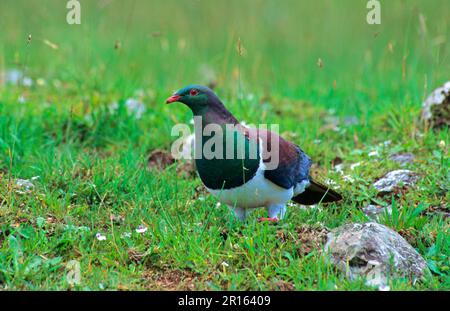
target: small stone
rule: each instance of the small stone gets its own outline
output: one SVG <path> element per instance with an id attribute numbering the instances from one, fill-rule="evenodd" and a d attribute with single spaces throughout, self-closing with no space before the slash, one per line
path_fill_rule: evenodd
<path id="1" fill-rule="evenodd" d="M 16 185 L 17 189 L 16 192 L 20 194 L 31 193 L 35 186 L 30 180 L 26 179 L 17 179 L 16 181 Z M 35 179 L 30 179 L 33 180 Z"/>
<path id="2" fill-rule="evenodd" d="M 369 218 L 373 220 L 377 220 L 379 215 L 383 214 L 385 211 L 389 214 L 391 214 L 392 210 L 391 204 L 385 207 L 370 204 L 362 209 L 365 215 L 369 217 Z"/>
<path id="3" fill-rule="evenodd" d="M 398 153 L 390 156 L 389 159 L 395 162 L 397 162 L 404 166 L 408 164 L 412 164 L 414 161 L 414 155 L 410 153 Z"/>
<path id="4" fill-rule="evenodd" d="M 396 187 L 401 185 L 410 186 L 414 185 L 418 180 L 418 175 L 410 170 L 396 170 L 388 173 L 372 185 L 377 189 L 379 193 L 386 193 L 394 191 Z"/>

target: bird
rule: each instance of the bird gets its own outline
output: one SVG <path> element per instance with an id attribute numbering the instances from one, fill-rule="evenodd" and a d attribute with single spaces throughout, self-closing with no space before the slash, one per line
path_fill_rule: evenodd
<path id="1" fill-rule="evenodd" d="M 191 84 L 173 93 L 166 101 L 166 105 L 177 102 L 182 103 L 192 111 L 194 117 L 195 137 L 195 166 L 198 174 L 206 189 L 222 203 L 228 206 L 239 220 L 245 221 L 250 213 L 257 208 L 266 208 L 268 217 L 261 217 L 257 221 L 272 222 L 278 222 L 284 218 L 287 212 L 287 205 L 291 200 L 299 204 L 306 205 L 336 202 L 342 200 L 342 196 L 334 190 L 314 180 L 310 175 L 312 160 L 299 146 L 264 128 L 250 128 L 241 124 L 211 89 L 201 85 Z M 270 162 L 275 158 L 274 154 L 268 154 L 274 150 L 278 150 L 277 161 Z"/>

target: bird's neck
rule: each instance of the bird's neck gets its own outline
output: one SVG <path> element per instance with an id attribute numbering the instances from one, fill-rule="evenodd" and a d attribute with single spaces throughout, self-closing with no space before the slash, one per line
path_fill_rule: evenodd
<path id="1" fill-rule="evenodd" d="M 202 118 L 202 128 L 209 124 L 215 124 L 222 125 L 231 124 L 235 125 L 240 123 L 225 107 L 220 101 L 219 101 L 205 107 L 199 111 L 193 111 L 194 115 Z"/>

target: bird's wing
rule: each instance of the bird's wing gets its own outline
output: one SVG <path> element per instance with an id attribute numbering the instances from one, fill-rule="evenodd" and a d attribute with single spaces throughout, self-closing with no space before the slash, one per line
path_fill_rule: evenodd
<path id="1" fill-rule="evenodd" d="M 251 140 L 260 138 L 263 145 L 262 151 L 263 161 L 267 163 L 271 160 L 267 155 L 271 153 L 278 147 L 278 156 L 279 162 L 275 169 L 268 169 L 264 171 L 264 176 L 273 183 L 283 188 L 288 189 L 296 186 L 303 181 L 308 181 L 306 188 L 292 199 L 299 204 L 310 205 L 320 203 L 327 203 L 339 201 L 343 198 L 339 193 L 311 179 L 310 174 L 310 169 L 312 162 L 310 158 L 303 152 L 300 147 L 286 140 L 274 133 L 269 131 L 264 130 L 250 131 L 245 134 Z M 257 135 L 253 134 L 256 131 Z"/>
<path id="2" fill-rule="evenodd" d="M 268 168 L 264 173 L 265 178 L 266 178 L 275 184 L 283 188 L 288 189 L 296 186 L 300 181 L 308 180 L 311 164 L 311 159 L 302 151 L 300 147 L 284 139 L 278 135 L 270 131 L 262 129 L 253 130 L 249 129 L 246 129 L 246 136 L 250 139 L 260 138 L 262 142 L 262 154 L 264 163 L 268 163 L 274 160 L 273 157 L 276 156 L 276 152 L 278 152 L 278 165 L 273 169 Z"/>

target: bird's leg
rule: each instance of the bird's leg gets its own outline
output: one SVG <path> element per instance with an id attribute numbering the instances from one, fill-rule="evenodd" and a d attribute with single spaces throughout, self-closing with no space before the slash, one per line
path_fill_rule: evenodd
<path id="1" fill-rule="evenodd" d="M 279 220 L 283 219 L 286 213 L 286 205 L 284 204 L 278 204 L 274 205 L 269 205 L 267 208 L 269 218 L 261 218 L 258 220 L 263 221 L 267 221 L 276 222 Z"/>
<path id="2" fill-rule="evenodd" d="M 248 212 L 247 209 L 242 208 L 238 207 L 229 206 L 228 205 L 229 209 L 234 210 L 235 215 L 239 220 L 244 221 L 245 221 L 248 214 L 249 214 L 249 210 Z"/>

